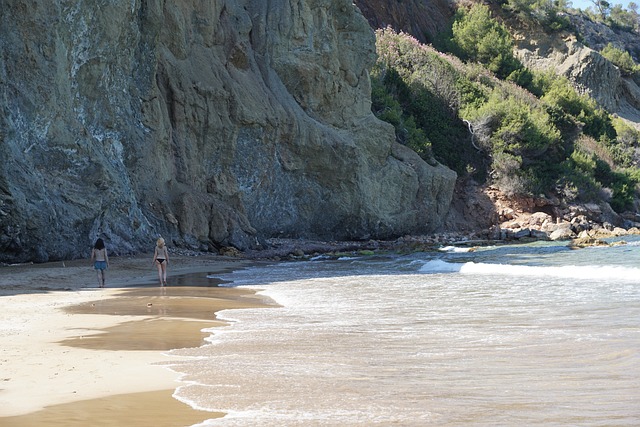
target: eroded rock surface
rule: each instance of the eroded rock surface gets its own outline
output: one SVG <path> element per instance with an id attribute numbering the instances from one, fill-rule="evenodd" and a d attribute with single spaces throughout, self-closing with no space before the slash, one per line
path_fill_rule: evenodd
<path id="1" fill-rule="evenodd" d="M 200 249 L 233 246 L 240 249 L 258 247 L 262 238 L 278 236 L 335 239 L 368 239 L 431 231 L 440 225 L 448 209 L 456 174 L 442 166 L 429 166 L 413 152 L 395 143 L 393 129 L 371 115 L 369 70 L 375 58 L 374 33 L 356 7 L 349 0 L 213 0 L 209 2 L 144 0 L 31 1 L 3 0 L 0 21 L 0 262 L 17 262 L 86 257 L 94 238 L 102 236 L 113 253 L 151 250 L 156 237 L 162 234 L 171 244 Z"/>
<path id="2" fill-rule="evenodd" d="M 640 121 L 640 88 L 633 78 L 622 76 L 620 70 L 597 51 L 578 41 L 573 34 L 565 33 L 547 34 L 541 31 L 528 30 L 530 31 L 515 34 L 516 46 L 515 54 L 524 65 L 532 69 L 545 71 L 552 70 L 568 78 L 579 92 L 593 97 L 601 107 L 624 118 L 632 125 L 637 126 Z M 580 31 L 585 31 L 589 28 L 594 27 L 611 30 L 604 25 L 591 22 L 589 26 L 582 26 Z M 619 43 L 625 49 L 624 38 Z M 594 43 L 594 47 L 605 47 Z M 570 14 L 574 20 L 579 18 Z M 617 41 L 612 35 L 611 41 Z"/>

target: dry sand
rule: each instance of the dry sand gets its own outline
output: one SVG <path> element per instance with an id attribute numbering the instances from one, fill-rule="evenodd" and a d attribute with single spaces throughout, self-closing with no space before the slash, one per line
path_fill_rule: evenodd
<path id="1" fill-rule="evenodd" d="M 215 312 L 225 308 L 266 306 L 268 302 L 248 291 L 236 288 L 219 288 L 206 276 L 250 265 L 251 261 L 211 256 L 190 257 L 173 256 L 169 268 L 169 287 L 156 286 L 157 272 L 151 264 L 151 256 L 112 258 L 108 272 L 106 289 L 98 289 L 96 276 L 88 260 L 30 265 L 0 267 L 0 425 L 5 426 L 152 426 L 191 425 L 222 415 L 194 410 L 172 397 L 173 390 L 179 385 L 177 374 L 161 365 L 170 359 L 163 353 L 171 349 L 203 345 L 205 336 L 200 330 L 221 323 L 215 320 Z"/>

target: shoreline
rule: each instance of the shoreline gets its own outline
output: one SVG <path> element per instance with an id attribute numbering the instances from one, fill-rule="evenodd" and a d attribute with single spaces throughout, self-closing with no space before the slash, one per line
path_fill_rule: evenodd
<path id="1" fill-rule="evenodd" d="M 206 277 L 250 266 L 257 261 L 216 256 L 173 256 L 169 272 L 169 286 L 163 289 L 157 285 L 157 271 L 147 255 L 131 257 L 112 257 L 105 289 L 98 289 L 96 275 L 88 260 L 0 267 L 0 302 L 3 308 L 0 318 L 0 424 L 10 426 L 46 425 L 53 426 L 108 425 L 131 425 L 144 406 L 170 408 L 153 425 L 175 425 L 195 420 L 190 424 L 225 415 L 196 410 L 172 397 L 173 392 L 180 384 L 178 375 L 162 364 L 170 359 L 164 353 L 173 348 L 197 347 L 205 343 L 202 329 L 226 324 L 216 319 L 215 312 L 228 308 L 269 307 L 269 303 L 251 291 L 235 288 L 215 287 L 220 281 Z M 110 406 L 111 424 L 100 424 Z M 144 423 L 148 423 L 153 415 L 146 413 Z"/>
<path id="2" fill-rule="evenodd" d="M 0 423 L 4 426 L 40 426 L 129 425 L 139 414 L 140 405 L 149 404 L 155 407 L 174 408 L 152 424 L 156 426 L 186 423 L 191 416 L 198 418 L 189 425 L 225 415 L 196 410 L 172 397 L 174 390 L 180 386 L 179 375 L 168 368 L 165 352 L 174 349 L 205 345 L 203 329 L 226 324 L 216 319 L 215 312 L 228 308 L 269 307 L 275 304 L 243 288 L 216 287 L 223 282 L 215 276 L 262 263 L 273 263 L 281 260 L 306 259 L 319 253 L 337 257 L 347 252 L 364 255 L 378 251 L 435 250 L 434 246 L 450 243 L 452 235 L 437 242 L 407 237 L 388 244 L 376 241 L 360 242 L 320 242 L 281 240 L 271 251 L 236 257 L 182 251 L 172 256 L 169 271 L 169 288 L 159 288 L 156 268 L 152 266 L 150 254 L 111 257 L 106 289 L 98 289 L 95 271 L 88 259 L 34 264 L 0 266 L 0 406 Z M 79 416 L 89 414 L 96 418 L 113 419 L 114 414 L 104 414 L 107 407 L 119 408 L 120 420 L 105 424 Z M 147 425 L 152 416 L 148 414 L 138 425 Z M 456 244 L 477 245 L 478 241 L 463 241 Z M 70 424 L 70 415 L 79 422 Z"/>

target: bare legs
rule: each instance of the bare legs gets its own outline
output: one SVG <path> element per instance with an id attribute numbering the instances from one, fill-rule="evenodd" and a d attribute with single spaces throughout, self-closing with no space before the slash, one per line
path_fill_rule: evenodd
<path id="1" fill-rule="evenodd" d="M 96 269 L 97 273 L 98 283 L 100 288 L 104 288 L 106 285 L 106 274 L 105 270 L 100 269 Z"/>
<path id="2" fill-rule="evenodd" d="M 158 276 L 160 284 L 160 286 L 166 286 L 167 284 L 166 278 L 167 274 L 166 269 L 166 261 L 161 263 L 161 262 L 156 261 L 156 265 L 158 269 Z"/>

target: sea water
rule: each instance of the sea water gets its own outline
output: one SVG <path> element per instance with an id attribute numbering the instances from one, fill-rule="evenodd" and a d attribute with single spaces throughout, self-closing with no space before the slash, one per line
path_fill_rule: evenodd
<path id="1" fill-rule="evenodd" d="M 525 245 L 478 248 L 474 252 L 447 246 L 436 252 L 287 262 L 237 271 L 224 277 L 233 286 L 249 286 L 278 303 L 280 307 L 222 311 L 218 316 L 231 324 L 210 329 L 210 343 L 200 348 L 175 350 L 172 368 L 184 375 L 174 397 L 197 408 L 228 413 L 225 418 L 203 421 L 204 426 L 640 426 L 640 242 L 627 239 L 627 245 L 571 250 L 565 244 L 544 242 Z"/>

